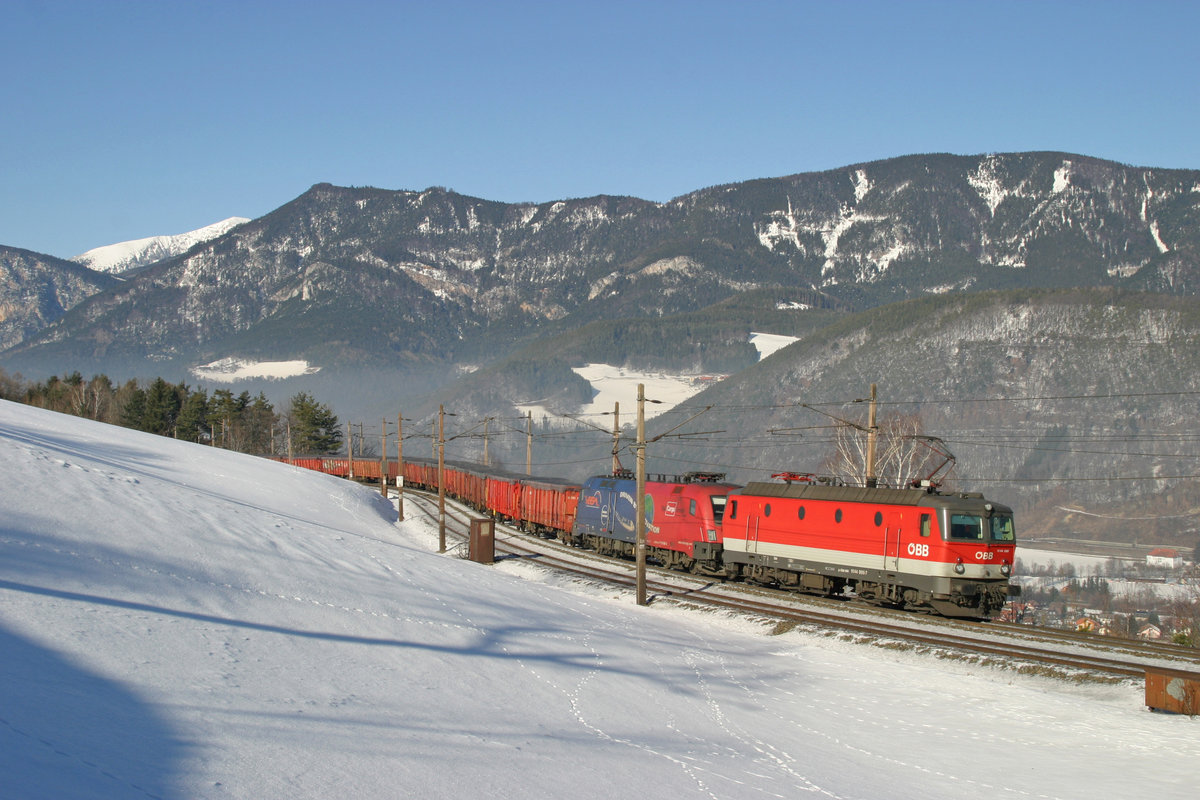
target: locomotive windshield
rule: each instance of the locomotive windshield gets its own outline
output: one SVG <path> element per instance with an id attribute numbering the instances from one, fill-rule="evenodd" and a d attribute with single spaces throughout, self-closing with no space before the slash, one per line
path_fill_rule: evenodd
<path id="1" fill-rule="evenodd" d="M 1012 516 L 1007 514 L 994 514 L 989 517 L 963 513 L 951 513 L 948 538 L 952 541 L 977 541 L 1010 542 L 1016 541 Z"/>
<path id="2" fill-rule="evenodd" d="M 991 540 L 998 542 L 1011 542 L 1015 541 L 1015 535 L 1012 516 L 996 514 L 991 517 Z"/>

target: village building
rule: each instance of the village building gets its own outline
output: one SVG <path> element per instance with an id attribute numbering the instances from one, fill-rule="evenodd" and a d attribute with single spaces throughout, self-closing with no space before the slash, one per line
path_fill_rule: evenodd
<path id="1" fill-rule="evenodd" d="M 1162 630 L 1159 626 L 1147 623 L 1140 628 L 1136 635 L 1138 638 L 1146 640 L 1157 640 L 1161 639 L 1163 634 Z"/>
<path id="2" fill-rule="evenodd" d="M 1183 560 L 1181 555 L 1177 550 L 1170 548 L 1160 547 L 1154 549 L 1147 555 L 1146 560 L 1147 565 L 1153 567 L 1160 567 L 1172 569 L 1180 569 L 1183 565 Z"/>

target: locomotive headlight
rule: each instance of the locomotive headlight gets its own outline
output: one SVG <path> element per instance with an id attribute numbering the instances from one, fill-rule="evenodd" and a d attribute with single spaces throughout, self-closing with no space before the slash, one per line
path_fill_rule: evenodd
<path id="1" fill-rule="evenodd" d="M 1002 563 L 1000 568 L 1001 574 L 1006 577 L 1010 576 L 1011 572 L 1011 565 L 1006 561 Z"/>
<path id="2" fill-rule="evenodd" d="M 961 557 L 959 557 L 955 566 L 954 570 L 957 574 L 961 575 L 965 573 L 965 566 L 963 561 Z"/>

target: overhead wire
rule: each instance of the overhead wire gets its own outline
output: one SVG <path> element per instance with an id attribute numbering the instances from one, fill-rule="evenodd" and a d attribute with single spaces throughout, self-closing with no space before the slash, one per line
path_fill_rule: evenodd
<path id="1" fill-rule="evenodd" d="M 866 426 L 829 414 L 824 408 L 850 408 L 868 402 L 858 397 L 849 400 L 760 404 L 679 404 L 652 418 L 651 424 L 668 425 L 672 415 L 694 414 L 651 440 L 672 439 L 672 448 L 704 450 L 716 445 L 726 451 L 765 450 L 830 447 L 835 440 L 829 433 L 848 424 L 864 430 Z M 1021 429 L 978 429 L 947 432 L 939 438 L 957 447 L 1135 458 L 1192 459 L 1200 455 L 1152 450 L 1133 450 L 1113 446 L 1123 444 L 1140 446 L 1169 442 L 1180 444 L 1200 442 L 1200 434 L 1151 431 L 1118 434 L 1062 431 L 1062 424 L 1050 423 L 1046 430 L 1029 432 Z M 611 440 L 614 433 L 587 420 L 614 415 L 610 411 L 563 414 L 547 408 L 536 431 L 529 431 L 532 414 L 516 417 L 490 417 L 500 429 L 490 436 L 498 440 L 522 437 L 542 441 L 585 441 L 599 433 Z M 772 427 L 746 434 L 735 434 L 725 430 L 677 432 L 696 416 L 712 411 L 718 416 L 758 411 L 785 411 L 810 412 L 832 418 L 838 423 Z M 1196 389 L 1148 392 L 1114 392 L 1098 394 L 1074 394 L 877 401 L 877 407 L 917 406 L 922 408 L 987 403 L 1070 402 L 1147 398 L 1197 398 L 1200 394 Z M 1184 474 L 1081 477 L 1051 477 L 971 478 L 976 482 L 1009 483 L 1142 480 L 1186 480 L 1200 476 Z M 485 438 L 478 430 L 483 422 L 447 437 L 445 441 Z M 551 416 L 581 424 L 578 428 L 547 429 L 546 422 Z M 765 468 L 752 465 L 723 465 L 727 469 L 767 472 Z M 618 446 L 627 451 L 630 437 L 618 431 Z M 434 433 L 406 434 L 405 439 L 432 439 Z M 658 455 L 662 459 L 682 463 L 708 463 Z M 375 436 L 377 428 L 366 429 L 359 425 L 360 435 L 366 438 L 368 429 Z M 573 462 L 544 462 L 543 466 L 557 466 Z M 527 423 L 524 430 L 507 423 Z M 588 462 L 605 460 L 598 456 Z"/>

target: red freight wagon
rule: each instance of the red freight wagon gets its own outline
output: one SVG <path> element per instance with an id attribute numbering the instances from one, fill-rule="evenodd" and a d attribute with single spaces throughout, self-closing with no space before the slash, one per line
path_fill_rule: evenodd
<path id="1" fill-rule="evenodd" d="M 534 532 L 561 535 L 565 540 L 569 540 L 574 521 L 581 486 L 568 482 L 549 479 L 522 479 L 521 484 L 521 521 L 523 529 Z"/>
<path id="2" fill-rule="evenodd" d="M 406 485 L 416 487 L 433 490 L 438 489 L 437 472 L 437 462 L 426 459 L 406 459 L 404 466 L 404 479 Z"/>
<path id="3" fill-rule="evenodd" d="M 354 475 L 355 479 L 379 480 L 380 474 L 380 462 L 377 460 L 354 459 L 353 463 L 354 467 Z"/>
<path id="4" fill-rule="evenodd" d="M 466 490 L 465 479 L 464 475 L 458 470 L 449 464 L 444 464 L 442 470 L 442 478 L 444 481 L 445 494 L 450 497 L 463 497 Z M 434 481 L 436 486 L 437 480 L 437 471 L 435 466 L 434 473 L 435 477 Z"/>
<path id="5" fill-rule="evenodd" d="M 508 521 L 520 521 L 521 515 L 521 498 L 522 488 L 520 479 L 514 476 L 508 476 L 490 473 L 487 477 L 486 494 L 486 508 L 500 519 Z"/>
<path id="6" fill-rule="evenodd" d="M 349 463 L 348 459 L 342 458 L 326 458 L 322 460 L 320 471 L 340 477 L 349 477 Z"/>
<path id="7" fill-rule="evenodd" d="M 485 505 L 487 494 L 486 476 L 482 473 L 459 464 L 451 466 L 446 466 L 445 471 L 447 478 L 447 490 L 454 496 L 477 510 L 485 510 Z"/>

